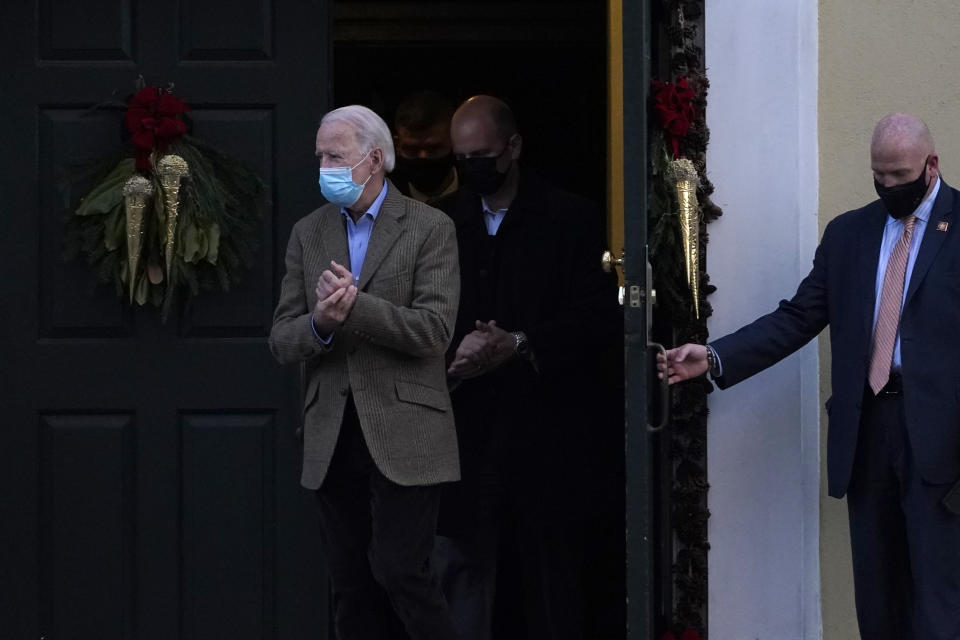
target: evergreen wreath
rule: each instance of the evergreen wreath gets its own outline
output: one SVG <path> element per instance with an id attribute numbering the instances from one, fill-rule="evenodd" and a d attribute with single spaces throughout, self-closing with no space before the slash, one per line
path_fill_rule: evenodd
<path id="1" fill-rule="evenodd" d="M 165 320 L 181 289 L 192 296 L 216 287 L 227 290 L 251 267 L 256 249 L 261 215 L 267 204 L 266 189 L 261 179 L 234 157 L 188 134 L 187 104 L 174 96 L 172 85 L 164 89 L 146 85 L 140 77 L 135 92 L 125 104 L 105 103 L 95 108 L 123 108 L 124 125 L 129 138 L 117 152 L 66 178 L 69 185 L 80 188 L 94 184 L 78 203 L 72 203 L 67 219 L 64 257 L 69 260 L 83 256 L 101 282 L 114 285 L 117 295 L 136 305 L 152 304 L 161 308 Z"/>

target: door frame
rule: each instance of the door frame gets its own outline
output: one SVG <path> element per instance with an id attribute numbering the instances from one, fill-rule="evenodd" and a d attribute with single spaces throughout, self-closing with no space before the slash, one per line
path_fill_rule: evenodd
<path id="1" fill-rule="evenodd" d="M 610 248 L 623 250 L 624 322 L 625 391 L 626 555 L 627 640 L 646 640 L 654 638 L 657 596 L 655 587 L 654 562 L 657 540 L 655 533 L 654 466 L 655 437 L 648 430 L 649 413 L 647 399 L 651 376 L 648 366 L 648 334 L 647 317 L 648 297 L 647 242 L 648 163 L 647 108 L 651 58 L 650 0 L 608 0 L 609 56 L 608 79 L 608 197 Z"/>

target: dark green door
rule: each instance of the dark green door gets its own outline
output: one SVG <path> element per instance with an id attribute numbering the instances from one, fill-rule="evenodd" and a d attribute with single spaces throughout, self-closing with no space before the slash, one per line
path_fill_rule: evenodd
<path id="1" fill-rule="evenodd" d="M 609 0 L 610 156 L 609 190 L 611 242 L 615 255 L 622 246 L 623 301 L 625 340 L 625 414 L 627 639 L 632 640 L 652 640 L 664 595 L 657 577 L 656 561 L 664 542 L 658 534 L 657 495 L 660 490 L 655 472 L 660 443 L 655 431 L 665 408 L 650 366 L 651 356 L 648 316 L 651 299 L 647 258 L 648 162 L 647 147 L 647 104 L 650 75 L 650 9 L 648 0 Z M 650 399 L 659 400 L 661 406 L 650 409 Z"/>
<path id="2" fill-rule="evenodd" d="M 294 431 L 300 419 L 299 374 L 274 364 L 265 344 L 283 266 L 284 248 L 292 223 L 318 204 L 312 142 L 318 117 L 328 105 L 328 3 L 323 0 L 277 3 L 266 0 L 97 0 L 4 2 L 2 57 L 3 128 L 0 233 L 2 319 L 0 465 L 3 543 L 0 547 L 0 637 L 15 639 L 214 639 L 317 638 L 327 627 L 327 595 L 311 497 L 298 487 L 299 461 Z M 57 180 L 62 168 L 107 152 L 120 143 L 118 114 L 88 111 L 92 105 L 129 94 L 138 73 L 160 87 L 173 81 L 177 95 L 190 103 L 194 134 L 242 158 L 268 185 L 272 202 L 261 224 L 255 268 L 229 293 L 206 293 L 162 324 L 154 307 L 131 309 L 105 287 L 91 288 L 92 274 L 84 264 L 61 261 L 63 230 Z"/>

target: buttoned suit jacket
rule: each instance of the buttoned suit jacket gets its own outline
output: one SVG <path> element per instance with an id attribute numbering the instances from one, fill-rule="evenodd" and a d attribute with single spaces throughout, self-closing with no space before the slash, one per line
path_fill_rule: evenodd
<path id="1" fill-rule="evenodd" d="M 281 363 L 305 363 L 305 380 L 302 485 L 313 490 L 321 486 L 334 453 L 348 395 L 352 393 L 363 435 L 375 465 L 389 480 L 401 485 L 428 485 L 459 479 L 459 464 L 455 429 L 446 382 L 445 353 L 453 332 L 459 295 L 459 273 L 454 225 L 442 212 L 405 197 L 391 183 L 374 225 L 359 278 L 357 300 L 351 312 L 328 346 L 315 337 L 311 324 L 317 280 L 332 260 L 350 265 L 345 222 L 338 205 L 326 204 L 299 221 L 293 228 L 287 248 L 285 274 L 269 340 L 271 351 Z"/>
<path id="2" fill-rule="evenodd" d="M 782 301 L 777 310 L 712 343 L 722 363 L 722 376 L 715 381 L 724 389 L 779 361 L 815 337 L 826 325 L 830 325 L 832 394 L 826 405 L 829 419 L 827 456 L 829 494 L 841 498 L 848 488 L 856 452 L 863 397 L 871 355 L 876 276 L 887 211 L 880 200 L 837 217 L 828 224 L 814 258 L 813 267 L 791 300 Z M 960 374 L 960 231 L 956 213 L 959 192 L 941 182 L 910 278 L 900 322 L 901 356 L 905 418 L 909 440 L 919 472 L 929 484 L 949 484 L 960 476 Z"/>

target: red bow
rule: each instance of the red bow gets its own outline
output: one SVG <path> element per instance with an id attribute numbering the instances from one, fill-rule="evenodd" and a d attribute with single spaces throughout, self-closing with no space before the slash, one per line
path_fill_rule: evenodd
<path id="1" fill-rule="evenodd" d="M 670 143 L 675 157 L 679 157 L 679 143 L 687 134 L 694 118 L 695 112 L 692 102 L 695 93 L 689 86 L 686 78 L 680 77 L 675 83 L 654 81 L 654 85 L 656 92 L 654 98 L 654 108 L 657 113 L 666 137 Z"/>
<path id="2" fill-rule="evenodd" d="M 132 135 L 131 140 L 137 149 L 136 162 L 136 169 L 150 169 L 149 157 L 154 148 L 165 150 L 171 140 L 186 133 L 186 125 L 178 116 L 188 110 L 186 103 L 167 92 L 151 86 L 146 86 L 131 98 L 125 117 L 125 124 Z"/>

